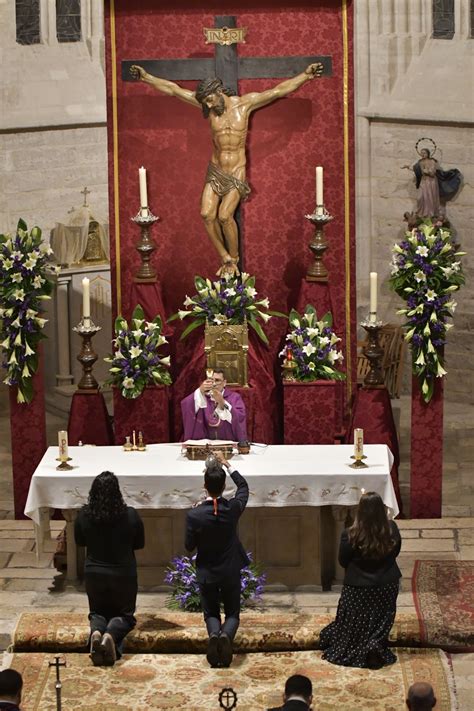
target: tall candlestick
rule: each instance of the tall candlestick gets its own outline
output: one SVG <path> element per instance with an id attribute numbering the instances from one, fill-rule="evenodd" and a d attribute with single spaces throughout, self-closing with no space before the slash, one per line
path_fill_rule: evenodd
<path id="1" fill-rule="evenodd" d="M 139 177 L 140 199 L 140 206 L 143 212 L 143 208 L 148 208 L 147 187 L 146 169 L 143 167 L 139 167 Z"/>
<path id="2" fill-rule="evenodd" d="M 376 322 L 377 320 L 377 272 L 370 272 L 370 291 L 369 322 Z"/>
<path id="3" fill-rule="evenodd" d="M 82 279 L 83 295 L 83 313 L 82 315 L 84 319 L 90 319 L 90 282 L 89 278 L 85 277 Z"/>
<path id="4" fill-rule="evenodd" d="M 363 429 L 357 427 L 354 431 L 354 459 L 362 459 L 363 455 Z"/>
<path id="5" fill-rule="evenodd" d="M 316 210 L 317 210 L 316 214 L 323 214 L 323 204 L 324 206 L 323 197 L 323 166 L 316 166 Z"/>
<path id="6" fill-rule="evenodd" d="M 68 459 L 68 436 L 67 431 L 58 431 L 59 458 L 64 461 Z"/>

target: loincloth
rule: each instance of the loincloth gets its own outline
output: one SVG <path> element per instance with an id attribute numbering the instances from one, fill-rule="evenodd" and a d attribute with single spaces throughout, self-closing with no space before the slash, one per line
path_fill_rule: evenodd
<path id="1" fill-rule="evenodd" d="M 209 162 L 205 182 L 211 185 L 212 190 L 220 197 L 224 196 L 234 189 L 238 191 L 243 201 L 247 198 L 251 191 L 250 187 L 247 181 L 242 181 L 235 177 L 224 172 L 212 163 Z"/>

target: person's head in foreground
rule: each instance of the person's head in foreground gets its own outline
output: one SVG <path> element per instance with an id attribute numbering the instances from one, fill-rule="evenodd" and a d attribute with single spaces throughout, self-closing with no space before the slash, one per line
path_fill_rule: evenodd
<path id="1" fill-rule="evenodd" d="M 285 703 L 291 700 L 297 700 L 305 702 L 309 707 L 312 702 L 312 681 L 306 676 L 297 674 L 288 678 L 285 684 L 284 699 Z"/>
<path id="2" fill-rule="evenodd" d="M 408 691 L 408 696 L 405 703 L 410 711 L 428 711 L 436 706 L 436 698 L 432 686 L 426 682 L 416 682 L 411 685 Z"/>
<path id="3" fill-rule="evenodd" d="M 85 507 L 86 514 L 97 523 L 110 523 L 121 517 L 127 509 L 121 493 L 117 477 L 111 471 L 104 471 L 94 479 L 89 492 L 88 502 Z"/>
<path id="4" fill-rule="evenodd" d="M 21 700 L 21 696 L 23 683 L 21 674 L 13 669 L 6 669 L 0 672 L 0 702 L 5 701 L 19 706 Z"/>
<path id="5" fill-rule="evenodd" d="M 386 508 L 381 497 L 376 492 L 366 492 L 360 498 L 354 522 L 349 531 L 349 538 L 352 546 L 360 550 L 363 556 L 370 558 L 381 558 L 388 554 L 394 545 Z"/>

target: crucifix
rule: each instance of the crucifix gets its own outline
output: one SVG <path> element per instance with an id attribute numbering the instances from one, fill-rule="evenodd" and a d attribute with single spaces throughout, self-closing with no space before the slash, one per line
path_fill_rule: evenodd
<path id="1" fill-rule="evenodd" d="M 62 684 L 60 680 L 59 669 L 61 667 L 66 667 L 66 662 L 64 661 L 61 662 L 59 656 L 56 656 L 54 662 L 48 662 L 48 667 L 56 667 L 56 679 L 55 683 L 56 695 L 56 701 L 57 711 L 62 711 L 62 705 L 61 694 Z"/>
<path id="2" fill-rule="evenodd" d="M 88 207 L 87 200 L 87 195 L 91 193 L 91 192 L 85 185 L 84 189 L 79 192 L 84 195 L 84 198 L 83 207 Z"/>
<path id="3" fill-rule="evenodd" d="M 245 149 L 249 117 L 252 112 L 290 94 L 312 78 L 332 74 L 331 58 L 326 56 L 272 57 L 238 57 L 235 45 L 217 45 L 214 58 L 205 58 L 173 60 L 126 60 L 122 62 L 122 77 L 124 81 L 141 80 L 157 90 L 201 109 L 204 116 L 210 122 L 213 150 L 206 176 L 201 201 L 201 215 L 207 232 L 221 259 L 221 265 L 217 273 L 221 276 L 238 274 L 242 256 L 242 249 L 236 212 L 240 203 L 251 191 L 246 179 L 246 158 Z M 292 77 L 265 91 L 237 96 L 238 78 L 271 78 Z M 228 33 L 228 29 L 236 27 L 236 17 L 218 15 L 215 19 L 216 27 Z M 174 80 L 201 79 L 195 92 L 180 87 Z"/>

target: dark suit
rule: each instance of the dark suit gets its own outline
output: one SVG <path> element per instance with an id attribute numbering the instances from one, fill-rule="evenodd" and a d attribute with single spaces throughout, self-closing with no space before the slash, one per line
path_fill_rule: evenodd
<path id="1" fill-rule="evenodd" d="M 247 482 L 236 470 L 229 474 L 237 487 L 236 495 L 230 500 L 220 497 L 217 501 L 217 515 L 215 515 L 213 502 L 210 498 L 187 512 L 186 523 L 185 548 L 190 552 L 197 548 L 196 569 L 204 616 L 209 635 L 224 632 L 233 640 L 239 624 L 240 606 L 240 570 L 250 563 L 237 534 L 237 525 L 248 501 L 249 493 Z M 221 630 L 220 621 L 220 600 L 224 603 L 225 621 Z"/>
<path id="2" fill-rule="evenodd" d="M 0 711 L 21 711 L 20 707 L 14 703 L 13 702 L 5 701 L 0 701 Z"/>
<path id="3" fill-rule="evenodd" d="M 309 711 L 310 706 L 304 702 L 297 700 L 289 700 L 282 706 L 269 709 L 266 711 Z"/>

